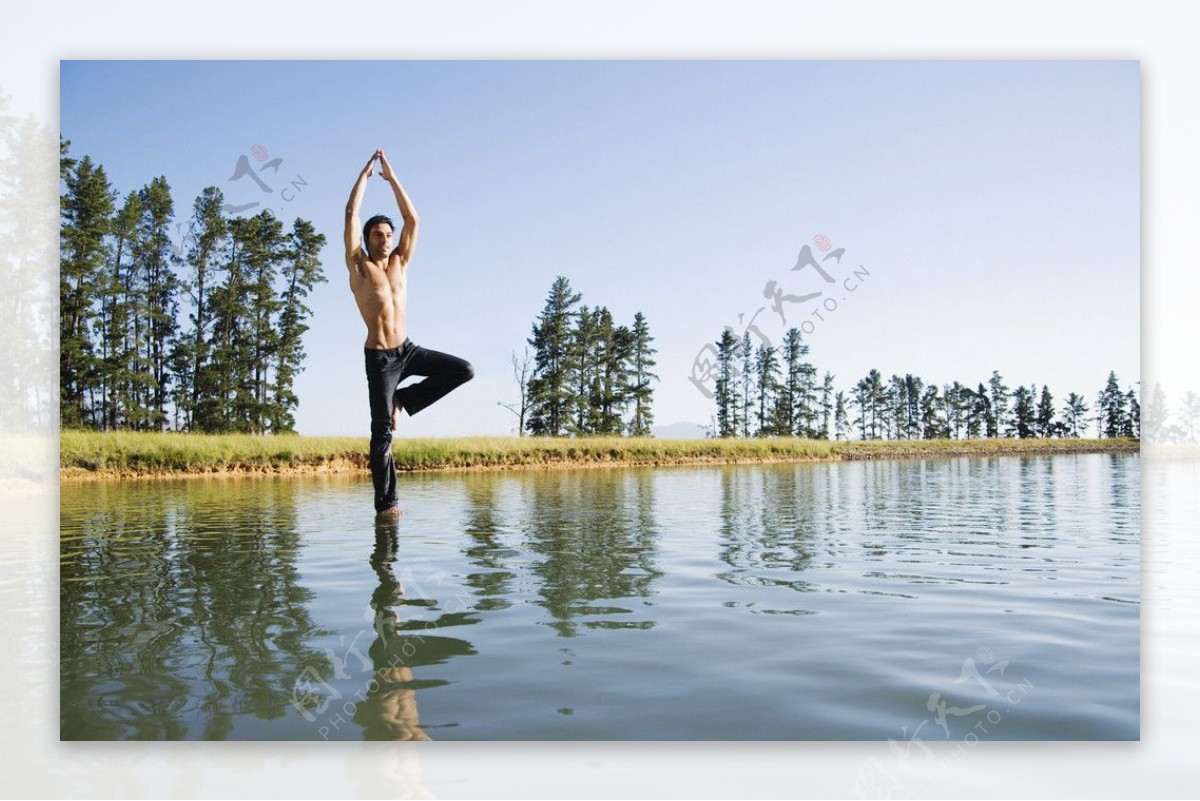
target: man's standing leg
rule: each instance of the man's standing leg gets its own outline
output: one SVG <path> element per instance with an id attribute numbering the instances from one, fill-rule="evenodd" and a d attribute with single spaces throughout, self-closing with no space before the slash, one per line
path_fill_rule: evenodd
<path id="1" fill-rule="evenodd" d="M 465 360 L 455 356 L 423 348 L 409 343 L 401 380 L 409 375 L 426 376 L 424 380 L 397 390 L 392 401 L 411 416 L 422 410 L 450 392 L 473 378 L 474 374 L 473 366 Z"/>
<path id="2" fill-rule="evenodd" d="M 400 348 L 384 350 L 366 349 L 365 354 L 371 417 L 371 436 L 369 458 L 374 490 L 374 505 L 376 512 L 384 512 L 398 506 L 395 467 L 391 449 L 392 433 L 393 394 L 401 378 L 403 367 Z"/>

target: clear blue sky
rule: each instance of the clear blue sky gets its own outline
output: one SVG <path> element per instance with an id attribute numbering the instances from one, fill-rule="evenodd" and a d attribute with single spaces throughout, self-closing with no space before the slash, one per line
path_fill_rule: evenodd
<path id="1" fill-rule="evenodd" d="M 619 323 L 645 313 L 658 347 L 656 423 L 709 422 L 712 404 L 687 380 L 700 349 L 745 314 L 777 345 L 785 328 L 763 292 L 771 279 L 787 295 L 825 291 L 820 299 L 783 306 L 789 326 L 811 321 L 811 361 L 846 390 L 872 368 L 937 382 L 979 383 L 998 368 L 1010 384 L 1047 383 L 1059 401 L 1071 390 L 1093 398 L 1111 369 L 1129 386 L 1139 373 L 1139 72 L 1137 62 L 65 62 L 61 70 L 61 127 L 75 154 L 101 162 L 121 196 L 161 174 L 168 177 L 182 224 L 203 187 L 218 185 L 231 203 L 261 202 L 286 220 L 309 218 L 328 239 L 323 261 L 330 281 L 316 290 L 296 424 L 303 434 L 367 434 L 368 416 L 361 352 L 365 332 L 347 287 L 341 252 L 342 209 L 358 171 L 376 147 L 384 148 L 422 217 L 422 235 L 410 270 L 409 333 L 417 344 L 463 356 L 475 363 L 477 379 L 401 426 L 416 436 L 511 433 L 514 419 L 496 401 L 516 399 L 509 353 L 520 351 L 555 275 L 566 275 L 588 305 L 607 305 Z M 282 160 L 277 175 L 262 174 L 277 193 L 267 196 L 246 178 L 231 182 L 235 162 L 258 144 Z M 811 268 L 793 272 L 799 250 L 821 233 L 845 254 L 824 264 L 839 283 L 827 286 Z M 372 179 L 363 214 L 396 210 L 385 182 Z M 869 272 L 849 294 L 840 283 L 861 265 Z M 293 179 L 303 185 L 285 198 L 279 191 Z M 829 298 L 837 310 L 811 316 Z"/>

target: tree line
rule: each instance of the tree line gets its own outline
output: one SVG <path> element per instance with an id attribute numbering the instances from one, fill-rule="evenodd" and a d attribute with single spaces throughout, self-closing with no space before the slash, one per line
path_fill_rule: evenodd
<path id="1" fill-rule="evenodd" d="M 809 347 L 796 327 L 786 332 L 780 348 L 761 342 L 756 346 L 748 330 L 740 339 L 727 327 L 716 342 L 714 413 L 710 434 L 716 437 L 751 437 L 792 436 L 819 439 L 924 439 L 1085 437 L 1094 422 L 1097 437 L 1141 437 L 1141 411 L 1137 392 L 1131 386 L 1123 390 L 1114 371 L 1090 406 L 1086 397 L 1071 391 L 1059 406 L 1047 385 L 1008 386 L 998 371 L 975 387 L 957 382 L 939 385 L 910 374 L 885 377 L 875 368 L 846 391 L 834 388 L 835 376 L 827 371 L 819 378 L 817 369 L 808 361 Z"/>
<path id="2" fill-rule="evenodd" d="M 539 436 L 649 436 L 653 418 L 652 412 L 655 351 L 646 318 L 637 311 L 631 325 L 617 324 L 607 307 L 579 305 L 583 297 L 572 289 L 567 278 L 558 275 L 551 287 L 542 311 L 533 326 L 523 361 L 513 356 L 513 368 L 520 395 L 518 403 L 501 403 L 518 417 L 518 432 Z"/>
<path id="3" fill-rule="evenodd" d="M 60 426 L 112 430 L 186 430 L 208 432 L 277 433 L 294 431 L 294 412 L 299 403 L 293 387 L 305 356 L 302 340 L 311 311 L 304 301 L 316 283 L 325 281 L 318 257 L 326 238 L 308 221 L 297 218 L 289 231 L 268 209 L 252 217 L 227 217 L 222 211 L 224 193 L 210 185 L 195 199 L 182 242 L 172 242 L 175 206 L 166 177 L 159 176 L 119 200 L 100 163 L 68 156 L 70 141 L 60 140 Z"/>
<path id="4" fill-rule="evenodd" d="M 56 133 L 30 115 L 19 117 L 12 112 L 11 97 L 0 93 L 0 320 L 7 331 L 0 338 L 0 364 L 4 367 L 0 380 L 0 432 L 41 431 L 53 421 L 53 385 L 57 367 L 54 359 L 56 303 L 51 282 L 44 279 L 54 271 L 57 216 L 54 207 L 56 196 L 54 165 L 58 139 Z"/>
<path id="5" fill-rule="evenodd" d="M 1147 401 L 1144 417 L 1145 438 L 1149 441 L 1163 443 L 1193 443 L 1200 442 L 1200 393 L 1190 390 L 1186 392 L 1173 413 L 1169 406 L 1166 395 L 1160 384 L 1156 383 Z"/>

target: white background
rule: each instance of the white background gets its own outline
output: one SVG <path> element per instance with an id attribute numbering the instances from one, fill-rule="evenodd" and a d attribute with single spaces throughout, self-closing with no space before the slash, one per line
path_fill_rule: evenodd
<path id="1" fill-rule="evenodd" d="M 1181 13 L 1182 3 L 1011 3 L 1004 6 L 957 2 L 738 2 L 475 2 L 346 4 L 284 3 L 211 3 L 200 7 L 125 3 L 8 5 L 0 38 L 0 91 L 13 96 L 13 110 L 57 127 L 58 60 L 76 58 L 709 58 L 1136 59 L 1142 64 L 1142 351 L 1143 387 L 1162 383 L 1173 406 L 1185 390 L 1200 390 L 1195 353 L 1200 317 L 1193 312 L 1198 284 L 1194 271 L 1198 129 L 1195 77 L 1200 71 L 1193 27 Z M 0 748 L 5 764 L 2 794 L 37 797 L 526 797 L 856 797 L 868 760 L 892 764 L 886 744 L 791 743 L 623 744 L 402 744 L 58 743 L 57 485 L 52 467 L 42 485 L 0 489 L 0 643 Z M 1198 596 L 1192 586 L 1196 563 L 1196 461 L 1180 456 L 1144 458 L 1142 743 L 984 743 L 905 777 L 898 797 L 1170 797 L 1194 795 L 1200 783 L 1193 712 L 1200 709 Z M 58 444 L 52 430 L 21 445 L 52 466 Z M 52 287 L 56 276 L 52 263 L 41 277 Z M 1 322 L 3 338 L 23 336 Z M 2 277 L 0 291 L 12 291 L 11 276 Z"/>

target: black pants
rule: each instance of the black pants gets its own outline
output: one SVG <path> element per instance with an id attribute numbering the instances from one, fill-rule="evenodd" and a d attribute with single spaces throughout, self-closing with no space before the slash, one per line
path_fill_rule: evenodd
<path id="1" fill-rule="evenodd" d="M 391 452 L 393 411 L 397 403 L 412 416 L 473 377 L 473 366 L 461 358 L 419 347 L 407 339 L 401 347 L 389 349 L 365 349 L 365 361 L 371 413 L 371 435 L 369 459 L 374 487 L 374 503 L 377 513 L 397 505 L 395 466 Z M 401 389 L 396 388 L 407 376 L 426 376 L 424 380 Z"/>

